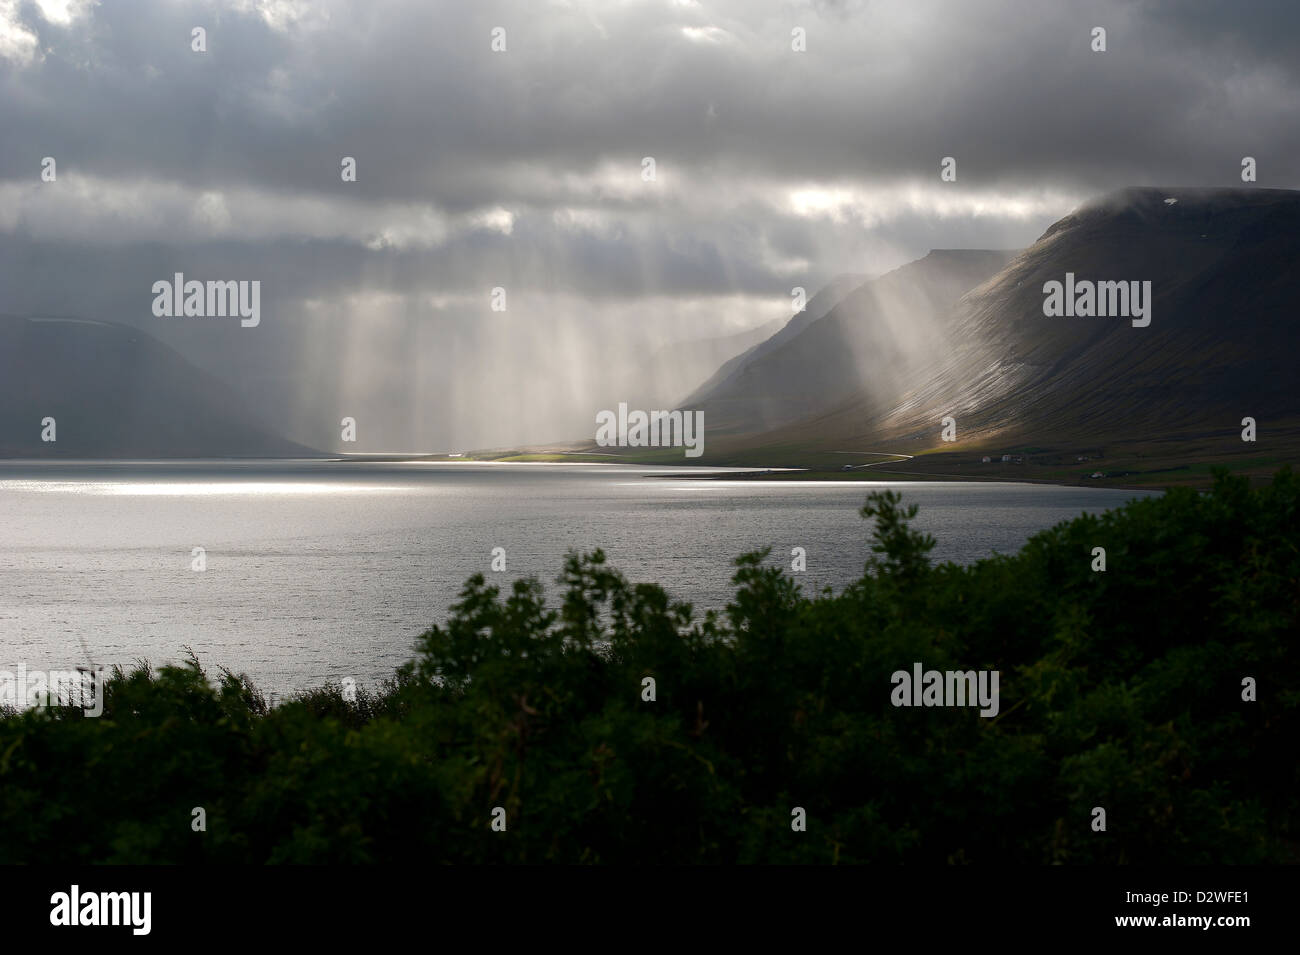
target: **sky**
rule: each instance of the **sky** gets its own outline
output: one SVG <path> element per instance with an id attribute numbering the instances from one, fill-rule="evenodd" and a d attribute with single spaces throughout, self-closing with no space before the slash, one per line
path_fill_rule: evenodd
<path id="1" fill-rule="evenodd" d="M 0 0 L 0 313 L 75 316 L 137 325 L 236 388 L 270 427 L 314 446 L 338 449 L 340 416 L 357 419 L 357 451 L 435 451 L 535 443 L 590 435 L 596 411 L 635 397 L 689 393 L 698 369 L 662 370 L 652 359 L 666 345 L 739 333 L 790 315 L 791 288 L 815 290 L 839 273 L 880 274 L 939 248 L 1022 248 L 1085 199 L 1128 186 L 1239 186 L 1242 157 L 1256 158 L 1259 185 L 1293 189 L 1300 178 L 1300 5 L 1291 0 L 1128 2 L 649 0 L 642 2 L 445 2 Z M 159 318 L 151 311 L 153 283 L 179 272 L 198 280 L 260 280 L 262 322 L 254 329 L 227 318 Z M 943 158 L 955 158 L 956 180 L 940 179 Z M 356 182 L 341 176 L 343 157 L 356 159 Z M 45 156 L 56 160 L 56 180 L 42 181 Z M 1106 51 L 1094 51 L 1094 27 L 1105 28 Z M 505 289 L 505 311 L 491 308 L 495 288 Z M 195 27 L 205 30 L 206 50 L 193 50 Z"/>

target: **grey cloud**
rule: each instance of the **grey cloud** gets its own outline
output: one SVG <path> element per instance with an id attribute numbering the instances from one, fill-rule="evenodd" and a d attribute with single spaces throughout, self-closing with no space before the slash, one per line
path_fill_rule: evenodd
<path id="1" fill-rule="evenodd" d="M 0 196 L 0 311 L 76 313 L 137 323 L 289 415 L 299 434 L 334 401 L 368 403 L 392 421 L 383 442 L 522 440 L 542 409 L 558 423 L 578 421 L 647 347 L 758 325 L 774 317 L 763 304 L 843 272 L 879 273 L 938 247 L 1021 247 L 1085 196 L 1135 184 L 1224 185 L 1236 181 L 1242 155 L 1258 158 L 1262 185 L 1294 186 L 1300 171 L 1300 7 L 1270 0 L 1246 8 L 1206 2 L 929 2 L 505 3 L 138 3 L 97 5 L 65 26 L 48 24 L 32 2 L 16 6 L 21 25 L 40 37 L 32 62 L 0 57 Z M 176 271 L 263 279 L 268 320 L 256 339 L 223 330 L 161 324 L 147 312 L 149 284 Z M 584 363 L 611 371 L 551 401 L 554 368 Z M 495 321 L 476 304 L 496 284 L 537 309 Z M 496 403 L 470 379 L 486 364 L 509 370 L 514 392 Z M 77 180 L 93 183 L 101 205 L 66 201 Z M 439 418 L 419 395 L 459 406 L 457 424 Z M 474 224 L 497 209 L 512 217 L 509 233 Z M 56 157 L 61 183 L 39 183 L 40 157 Z M 939 159 L 957 157 L 958 183 L 938 182 Z M 207 28 L 209 53 L 190 52 L 189 29 Z M 640 158 L 656 157 L 660 181 L 640 183 Z M 342 156 L 358 158 L 359 182 L 339 181 Z M 303 368 L 335 396 L 302 394 Z M 491 27 L 507 28 L 508 53 L 489 51 Z M 1109 51 L 1090 52 L 1089 30 L 1107 27 Z M 807 29 L 808 52 L 790 51 L 791 27 Z M 790 200 L 799 189 L 816 193 L 802 212 Z"/>

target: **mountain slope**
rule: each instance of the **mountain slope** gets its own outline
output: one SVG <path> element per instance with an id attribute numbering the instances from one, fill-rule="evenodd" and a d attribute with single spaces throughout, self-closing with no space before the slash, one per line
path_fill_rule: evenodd
<path id="1" fill-rule="evenodd" d="M 734 434 L 761 432 L 822 412 L 861 391 L 882 397 L 896 395 L 921 365 L 940 348 L 945 335 L 945 319 L 957 298 L 1003 266 L 1013 253 L 979 250 L 935 250 L 924 258 L 864 283 L 838 301 L 824 316 L 803 324 L 790 335 L 781 335 L 710 389 L 698 392 L 687 406 L 702 407 L 709 433 Z"/>
<path id="2" fill-rule="evenodd" d="M 723 391 L 744 368 L 761 357 L 787 343 L 814 322 L 822 318 L 851 292 L 869 280 L 867 275 L 847 274 L 835 277 L 806 302 L 803 311 L 794 315 L 778 329 L 720 366 L 715 373 L 680 403 L 680 407 L 694 407 L 704 402 L 710 394 Z"/>
<path id="3" fill-rule="evenodd" d="M 1300 299 L 1300 193 L 1288 190 L 1144 188 L 1109 194 L 1062 219 L 999 273 L 963 297 L 947 320 L 948 333 L 936 342 L 929 364 L 890 396 L 862 387 L 834 408 L 746 442 L 748 448 L 775 447 L 888 449 L 908 453 L 964 447 L 1075 446 L 1113 442 L 1182 441 L 1235 444 L 1236 452 L 1263 452 L 1240 441 L 1241 419 L 1251 417 L 1274 435 L 1289 433 L 1300 418 L 1300 393 L 1294 368 L 1300 335 L 1295 306 Z M 1120 317 L 1049 317 L 1044 314 L 1045 282 L 1063 281 L 1068 271 L 1079 281 L 1130 280 L 1151 282 L 1151 323 L 1143 329 Z M 958 443 L 946 446 L 939 438 L 944 415 L 957 419 Z"/>
<path id="4" fill-rule="evenodd" d="M 119 324 L 83 320 L 0 316 L 0 457 L 144 458 L 159 457 L 280 457 L 313 456 L 319 453 L 273 434 L 246 409 L 235 392 L 183 359 L 180 355 L 142 331 Z M 41 441 L 42 419 L 56 419 L 56 442 Z"/>

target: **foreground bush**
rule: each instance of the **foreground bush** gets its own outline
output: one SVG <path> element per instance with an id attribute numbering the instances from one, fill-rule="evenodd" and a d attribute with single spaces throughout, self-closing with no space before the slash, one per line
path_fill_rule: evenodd
<path id="1" fill-rule="evenodd" d="M 382 691 L 348 702 L 331 686 L 271 708 L 246 680 L 225 672 L 212 682 L 197 664 L 115 673 L 98 720 L 73 711 L 29 711 L 0 718 L 0 862 L 435 862 L 1246 863 L 1300 860 L 1300 655 L 1300 482 L 1287 470 L 1262 490 L 1222 475 L 1209 495 L 1178 489 L 1097 517 L 1083 516 L 1033 537 L 1020 552 L 965 567 L 929 563 L 930 540 L 912 530 L 897 495 L 872 494 L 862 512 L 876 524 L 865 575 L 839 595 L 806 596 L 763 552 L 739 558 L 734 599 L 725 613 L 698 618 L 654 584 L 630 584 L 596 553 L 567 560 L 560 603 L 550 605 L 537 581 L 518 581 L 507 595 L 474 575 L 445 623 L 420 637 L 417 656 Z M 916 662 L 934 670 L 1000 670 L 1000 713 L 983 719 L 974 708 L 895 708 L 890 675 Z M 207 831 L 192 831 L 192 808 L 206 809 Z M 806 811 L 807 831 L 791 831 L 792 808 Z M 504 808 L 507 832 L 490 829 L 493 807 Z M 1092 830 L 1094 806 L 1106 809 L 1106 832 Z M 1106 548 L 1106 572 L 1092 570 L 1094 547 Z M 1256 680 L 1257 702 L 1242 700 L 1245 677 Z M 643 701 L 644 678 L 653 677 L 656 700 Z"/>

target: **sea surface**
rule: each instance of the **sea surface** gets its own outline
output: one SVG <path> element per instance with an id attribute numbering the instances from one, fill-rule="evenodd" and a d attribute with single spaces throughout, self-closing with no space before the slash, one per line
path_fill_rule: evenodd
<path id="1" fill-rule="evenodd" d="M 565 553 L 601 548 L 632 581 L 655 581 L 702 610 L 727 604 L 736 555 L 765 546 L 789 569 L 793 547 L 807 550 L 807 572 L 796 575 L 806 592 L 841 588 L 861 575 L 869 552 L 869 526 L 857 513 L 870 489 L 892 487 L 921 507 L 915 525 L 937 537 L 934 559 L 965 563 L 1018 549 L 1030 535 L 1083 512 L 1101 512 L 1147 492 L 1008 483 L 700 480 L 698 468 L 605 465 L 283 461 L 250 463 L 138 462 L 103 464 L 0 462 L 0 671 L 68 669 L 75 666 L 175 662 L 191 647 L 206 667 L 242 671 L 273 698 L 344 677 L 374 687 L 411 656 L 416 636 L 445 615 L 467 577 L 478 571 L 505 588 L 517 577 L 536 575 L 553 595 Z M 506 571 L 492 571 L 493 548 L 504 548 Z M 204 548 L 205 570 L 194 571 L 194 548 Z"/>

